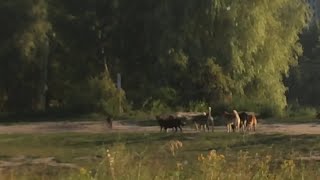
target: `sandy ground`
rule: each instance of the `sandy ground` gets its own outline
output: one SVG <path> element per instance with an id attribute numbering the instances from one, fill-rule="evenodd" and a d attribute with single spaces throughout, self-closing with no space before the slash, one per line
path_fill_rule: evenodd
<path id="1" fill-rule="evenodd" d="M 106 122 L 98 121 L 86 121 L 84 122 L 44 122 L 23 124 L 7 125 L 0 125 L 0 134 L 4 134 L 29 133 L 48 133 L 71 132 L 76 132 L 99 133 L 122 132 L 159 132 L 159 126 L 141 126 L 134 124 L 123 123 L 123 121 L 114 121 L 112 130 L 107 126 Z M 259 123 L 257 129 L 256 133 L 272 133 L 297 134 L 320 134 L 320 124 L 316 123 L 296 124 L 277 124 L 279 123 L 271 124 L 263 124 Z M 183 128 L 183 132 L 196 132 L 193 128 L 189 126 Z M 214 128 L 217 131 L 225 131 L 225 127 L 219 126 Z"/>

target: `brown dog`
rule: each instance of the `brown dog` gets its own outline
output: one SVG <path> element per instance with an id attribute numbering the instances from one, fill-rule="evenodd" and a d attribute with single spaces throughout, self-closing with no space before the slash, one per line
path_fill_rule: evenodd
<path id="1" fill-rule="evenodd" d="M 251 131 L 251 130 L 255 131 L 256 130 L 257 122 L 256 116 L 253 114 L 249 114 L 251 115 L 248 115 L 247 125 L 246 128 L 247 126 L 247 131 Z"/>
<path id="2" fill-rule="evenodd" d="M 229 113 L 225 111 L 223 114 L 223 116 L 225 119 L 226 126 L 227 130 L 228 133 L 232 131 L 235 132 L 235 126 L 234 122 L 235 116 L 233 113 Z"/>

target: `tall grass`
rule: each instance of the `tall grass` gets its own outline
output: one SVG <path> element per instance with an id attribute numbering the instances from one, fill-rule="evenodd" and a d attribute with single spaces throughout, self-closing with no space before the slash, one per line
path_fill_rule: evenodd
<path id="1" fill-rule="evenodd" d="M 320 135 L 303 135 L 293 136 L 277 134 L 271 135 L 256 134 L 239 136 L 237 133 L 229 134 L 218 133 L 174 133 L 170 134 L 156 133 L 139 133 L 117 134 L 59 134 L 37 135 L 0 135 L 0 160 L 10 161 L 19 155 L 27 157 L 25 162 L 38 157 L 46 157 L 51 156 L 56 158 L 57 162 L 76 164 L 80 169 L 69 169 L 65 167 L 54 167 L 44 164 L 26 164 L 5 172 L 0 169 L 0 179 L 33 179 L 65 179 L 69 180 L 80 179 L 86 180 L 115 179 L 190 179 L 285 179 L 318 179 L 320 172 L 320 165 L 317 160 L 320 150 Z M 81 160 L 77 157 L 90 157 Z"/>
<path id="2" fill-rule="evenodd" d="M 292 104 L 290 106 L 289 104 L 286 110 L 286 113 L 288 117 L 312 117 L 312 118 L 316 117 L 317 111 L 317 109 L 313 107 L 306 107 L 298 105 Z"/>
<path id="3" fill-rule="evenodd" d="M 166 155 L 171 159 L 170 163 L 145 156 L 143 153 L 131 152 L 126 148 L 124 144 L 118 144 L 109 149 L 105 150 L 103 159 L 94 170 L 90 170 L 83 168 L 65 178 L 71 180 L 75 179 L 86 180 L 100 180 L 133 179 L 137 180 L 158 179 L 200 179 L 205 180 L 228 179 L 250 179 L 265 180 L 273 179 L 277 180 L 306 179 L 317 179 L 320 174 L 317 168 L 304 168 L 312 163 L 312 167 L 316 167 L 314 162 L 303 162 L 293 157 L 289 159 L 282 159 L 279 157 L 274 157 L 270 154 L 251 154 L 246 151 L 239 151 L 236 156 L 230 156 L 226 154 L 219 153 L 215 150 L 211 150 L 207 152 L 199 154 L 192 159 L 196 160 L 191 163 L 186 160 L 177 157 L 183 147 L 182 142 L 175 140 L 171 140 L 163 146 L 167 149 L 166 154 L 157 154 L 160 156 Z"/>

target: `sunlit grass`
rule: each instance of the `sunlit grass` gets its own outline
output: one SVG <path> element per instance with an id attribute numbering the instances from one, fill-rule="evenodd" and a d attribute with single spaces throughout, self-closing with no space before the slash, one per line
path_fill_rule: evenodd
<path id="1" fill-rule="evenodd" d="M 230 179 L 239 178 L 237 172 L 244 174 L 242 178 L 262 177 L 267 176 L 284 177 L 282 169 L 294 162 L 294 168 L 302 172 L 309 176 L 318 174 L 320 166 L 316 160 L 299 160 L 299 157 L 308 157 L 320 155 L 320 135 L 289 135 L 275 134 L 271 135 L 259 134 L 252 135 L 237 133 L 226 134 L 222 132 L 216 133 L 192 133 L 188 134 L 174 133 L 114 133 L 102 134 L 72 133 L 32 135 L 30 134 L 0 135 L 0 160 L 9 160 L 18 156 L 24 156 L 29 158 L 54 157 L 60 163 L 69 163 L 77 165 L 78 169 L 72 169 L 57 167 L 29 165 L 30 166 L 16 167 L 5 171 L 6 176 L 10 175 L 18 179 L 40 179 L 44 176 L 48 179 L 67 178 L 76 179 L 80 176 L 86 180 L 87 175 L 80 174 L 80 167 L 91 175 L 87 177 L 100 179 L 112 177 L 107 166 L 110 166 L 107 149 L 114 159 L 114 169 L 117 179 L 129 179 L 133 177 L 143 179 L 165 179 L 169 178 L 178 179 L 197 179 L 201 177 L 205 179 L 213 178 Z M 209 156 L 225 157 L 219 162 L 211 162 Z M 204 166 L 209 163 L 216 163 L 220 165 L 213 168 L 212 165 Z M 285 175 L 292 173 L 289 167 Z M 217 174 L 212 175 L 212 167 Z M 231 172 L 218 172 L 227 169 Z M 202 156 L 207 160 L 199 161 Z M 264 159 L 270 156 L 270 160 Z M 262 168 L 268 168 L 267 172 Z M 266 167 L 260 163 L 264 162 Z M 104 175 L 98 173 L 109 173 Z M 298 176 L 293 172 L 294 177 Z"/>

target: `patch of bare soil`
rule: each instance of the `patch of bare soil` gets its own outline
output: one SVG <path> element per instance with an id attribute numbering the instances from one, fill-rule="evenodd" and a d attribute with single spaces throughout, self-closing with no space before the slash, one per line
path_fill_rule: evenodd
<path id="1" fill-rule="evenodd" d="M 33 158 L 22 156 L 18 156 L 7 160 L 0 160 L 0 172 L 9 169 L 18 168 L 24 166 L 42 165 L 45 166 L 58 167 L 74 169 L 79 169 L 79 167 L 77 165 L 69 163 L 63 163 L 59 162 L 53 157 L 37 158 Z"/>
<path id="2" fill-rule="evenodd" d="M 113 121 L 113 129 L 109 128 L 105 121 L 87 121 L 83 122 L 52 122 L 32 123 L 26 124 L 4 125 L 0 125 L 0 134 L 9 134 L 24 133 L 28 134 L 33 133 L 49 133 L 72 132 L 102 133 L 119 132 L 159 132 L 160 128 L 157 126 L 142 126 L 138 125 L 133 122 L 129 123 L 125 123 L 122 121 Z M 268 133 L 266 134 L 274 133 L 293 134 L 291 135 L 302 134 L 320 134 L 320 124 L 315 123 L 297 124 L 281 124 L 277 123 L 273 124 L 266 124 L 260 123 L 257 127 L 257 133 Z M 187 126 L 182 128 L 184 132 L 196 132 L 192 126 Z M 215 131 L 226 131 L 225 127 L 219 126 L 215 127 Z"/>
<path id="3" fill-rule="evenodd" d="M 144 127 L 132 124 L 123 124 L 118 121 L 113 121 L 113 129 L 109 128 L 106 122 L 102 121 L 89 121 L 85 122 L 52 122 L 32 123 L 26 124 L 4 125 L 0 125 L 0 134 L 8 134 L 25 133 L 29 134 L 30 133 L 49 133 L 72 132 L 82 132 L 95 133 L 118 132 L 135 132 L 148 131 L 152 131 L 156 129 L 156 127 Z"/>
<path id="4" fill-rule="evenodd" d="M 320 134 L 320 125 L 315 123 L 307 123 L 305 124 L 261 124 L 257 129 L 258 132 L 267 133 L 279 133 L 296 135 L 303 134 Z"/>

